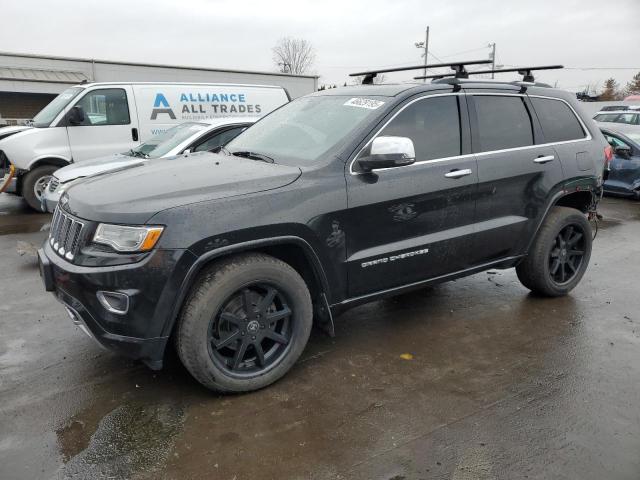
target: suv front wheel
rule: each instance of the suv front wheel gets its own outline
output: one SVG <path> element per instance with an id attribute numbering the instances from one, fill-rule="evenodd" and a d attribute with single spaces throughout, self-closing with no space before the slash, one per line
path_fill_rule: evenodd
<path id="1" fill-rule="evenodd" d="M 177 328 L 176 341 L 179 357 L 189 372 L 201 383 L 209 389 L 225 392 L 241 392 L 259 389 L 276 381 L 292 367 L 306 346 L 312 326 L 312 303 L 306 283 L 291 266 L 271 256 L 256 253 L 231 257 L 209 267 L 199 276 L 187 299 Z"/>
<path id="2" fill-rule="evenodd" d="M 566 207 L 553 207 L 543 224 L 527 256 L 516 268 L 517 275 L 523 285 L 536 293 L 551 297 L 566 295 L 579 283 L 587 268 L 591 254 L 592 244 L 592 233 L 590 224 L 584 215 L 580 211 Z"/>

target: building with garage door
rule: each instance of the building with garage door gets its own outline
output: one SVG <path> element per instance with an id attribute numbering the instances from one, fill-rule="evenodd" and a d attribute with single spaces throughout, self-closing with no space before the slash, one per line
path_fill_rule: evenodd
<path id="1" fill-rule="evenodd" d="M 46 56 L 0 52 L 0 125 L 9 125 L 22 124 L 29 120 L 58 94 L 71 85 L 87 82 L 196 82 L 211 83 L 232 83 L 274 85 L 283 86 L 293 98 L 317 91 L 318 76 L 304 76 L 279 73 L 204 68 L 200 67 L 177 66 Z"/>

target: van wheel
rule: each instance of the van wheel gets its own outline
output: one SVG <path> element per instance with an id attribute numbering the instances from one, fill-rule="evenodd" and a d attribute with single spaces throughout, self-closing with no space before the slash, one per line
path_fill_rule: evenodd
<path id="1" fill-rule="evenodd" d="M 306 346 L 312 326 L 312 303 L 306 283 L 296 271 L 286 263 L 265 254 L 246 254 L 226 259 L 209 267 L 199 276 L 186 301 L 177 327 L 176 338 L 178 354 L 185 367 L 201 384 L 210 389 L 223 392 L 244 392 L 262 388 L 278 380 L 293 366 Z"/>
<path id="2" fill-rule="evenodd" d="M 527 256 L 516 268 L 517 275 L 522 284 L 534 292 L 551 297 L 566 295 L 579 283 L 587 268 L 592 250 L 592 233 L 590 224 L 584 215 L 577 210 L 566 207 L 553 207 L 543 224 Z"/>
<path id="3" fill-rule="evenodd" d="M 43 194 L 53 174 L 59 167 L 51 165 L 45 165 L 36 168 L 28 172 L 25 176 L 22 186 L 22 195 L 30 207 L 38 211 L 42 211 L 41 200 Z"/>

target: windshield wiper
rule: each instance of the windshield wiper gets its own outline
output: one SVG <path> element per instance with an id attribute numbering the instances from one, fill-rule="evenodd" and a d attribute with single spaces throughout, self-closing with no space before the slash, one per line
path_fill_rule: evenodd
<path id="1" fill-rule="evenodd" d="M 255 152 L 247 151 L 236 151 L 231 153 L 232 155 L 245 158 L 262 161 L 268 163 L 275 163 L 273 158 L 266 155 Z"/>

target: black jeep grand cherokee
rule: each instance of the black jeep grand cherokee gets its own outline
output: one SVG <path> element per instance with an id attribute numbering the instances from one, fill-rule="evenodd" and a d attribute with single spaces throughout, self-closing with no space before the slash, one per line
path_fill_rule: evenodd
<path id="1" fill-rule="evenodd" d="M 427 84 L 346 87 L 309 95 L 281 107 L 236 138 L 220 154 L 195 154 L 180 161 L 160 160 L 79 183 L 63 199 L 53 218 L 50 237 L 39 254 L 44 284 L 65 306 L 74 321 L 106 347 L 160 369 L 167 344 L 172 339 L 186 368 L 206 387 L 222 391 L 248 391 L 269 385 L 290 369 L 305 347 L 314 320 L 331 330 L 332 316 L 348 307 L 385 296 L 489 269 L 514 267 L 526 288 L 548 296 L 564 295 L 577 285 L 589 264 L 592 236 L 586 213 L 594 210 L 600 195 L 607 143 L 590 120 L 582 118 L 571 94 L 534 85 L 463 80 Z"/>

